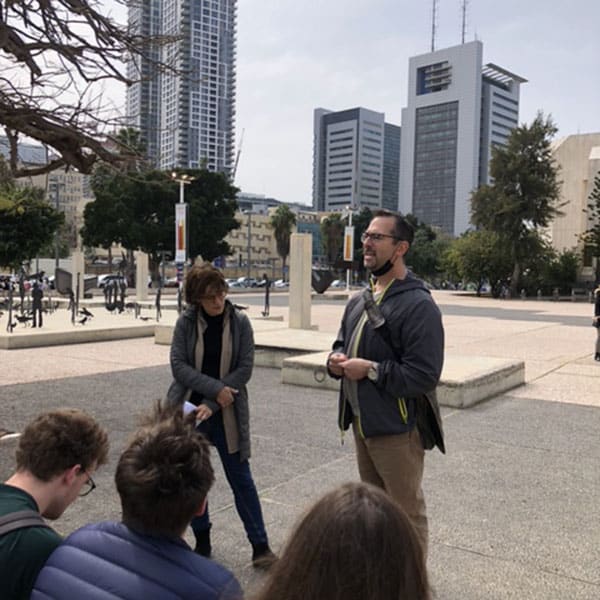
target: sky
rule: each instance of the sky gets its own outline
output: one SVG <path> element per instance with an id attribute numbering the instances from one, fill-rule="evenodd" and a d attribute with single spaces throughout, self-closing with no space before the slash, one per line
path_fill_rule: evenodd
<path id="1" fill-rule="evenodd" d="M 387 121 L 401 126 L 401 110 L 407 103 L 408 58 L 431 50 L 432 0 L 238 0 L 236 146 L 245 131 L 235 183 L 243 192 L 261 194 L 287 202 L 312 204 L 312 160 L 313 110 L 318 107 L 339 110 L 360 106 L 384 113 Z M 468 0 L 465 42 L 477 39 L 483 43 L 483 61 L 494 63 L 528 80 L 521 88 L 520 123 L 531 123 L 539 109 L 552 116 L 559 130 L 557 137 L 580 133 L 600 132 L 600 0 Z M 435 50 L 461 44 L 462 19 L 461 0 L 438 0 Z"/>

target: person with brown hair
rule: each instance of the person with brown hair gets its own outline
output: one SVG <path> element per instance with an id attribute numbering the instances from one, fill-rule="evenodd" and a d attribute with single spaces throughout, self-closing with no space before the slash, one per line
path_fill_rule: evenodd
<path id="1" fill-rule="evenodd" d="M 191 406 L 197 420 L 197 431 L 205 436 L 217 449 L 229 484 L 233 492 L 236 508 L 253 549 L 252 560 L 255 567 L 268 568 L 276 559 L 269 546 L 260 502 L 249 464 L 250 452 L 249 412 L 247 384 L 252 374 L 254 359 L 254 343 L 252 327 L 247 316 L 226 299 L 228 286 L 221 272 L 210 265 L 194 265 L 185 278 L 185 297 L 188 308 L 179 318 L 174 330 L 170 356 L 171 369 L 174 378 L 167 395 L 169 402 L 181 410 L 184 406 Z M 196 540 L 195 552 L 209 558 L 212 550 L 210 538 L 211 525 L 207 510 L 203 515 L 194 519 L 191 524 Z"/>
<path id="2" fill-rule="evenodd" d="M 70 504 L 79 496 L 87 496 L 96 486 L 91 476 L 98 467 L 106 462 L 109 448 L 107 434 L 92 417 L 77 409 L 61 409 L 39 415 L 26 427 L 19 439 L 16 455 L 16 472 L 0 488 L 0 581 L 2 585 L 2 597 L 8 600 L 28 598 L 37 575 L 49 556 L 62 541 L 61 537 L 45 523 L 42 517 L 54 520 L 59 518 Z"/>
<path id="3" fill-rule="evenodd" d="M 348 483 L 328 493 L 313 505 L 297 524 L 278 562 L 273 568 L 256 600 L 430 600 L 430 593 L 423 551 L 414 527 L 404 511 L 386 493 L 367 483 Z"/>
<path id="4" fill-rule="evenodd" d="M 204 511 L 208 492 L 214 480 L 208 443 L 194 432 L 194 417 L 186 419 L 180 410 L 166 410 L 158 406 L 148 423 L 136 432 L 118 462 L 115 479 L 122 506 L 122 522 L 106 522 L 85 526 L 69 536 L 51 556 L 37 579 L 31 598 L 44 600 L 68 598 L 103 599 L 108 596 L 126 599 L 163 598 L 218 600 L 238 600 L 244 597 L 237 580 L 227 569 L 194 553 L 182 537 L 192 518 Z"/>

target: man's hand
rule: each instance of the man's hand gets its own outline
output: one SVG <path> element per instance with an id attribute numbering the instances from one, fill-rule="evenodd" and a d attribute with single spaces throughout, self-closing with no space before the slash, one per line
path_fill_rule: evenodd
<path id="1" fill-rule="evenodd" d="M 200 404 L 196 410 L 196 418 L 197 422 L 201 422 L 206 420 L 212 416 L 213 412 L 209 407 L 204 404 Z"/>
<path id="2" fill-rule="evenodd" d="M 345 354 L 338 352 L 333 352 L 329 357 L 327 362 L 327 366 L 332 373 L 337 376 L 344 376 L 344 368 L 340 365 L 349 359 Z"/>
<path id="3" fill-rule="evenodd" d="M 350 358 L 338 364 L 342 368 L 344 377 L 350 380 L 359 380 L 367 377 L 368 372 L 373 363 L 372 361 L 361 358 Z"/>
<path id="4" fill-rule="evenodd" d="M 216 400 L 222 408 L 224 408 L 230 405 L 234 402 L 235 398 L 235 394 L 237 394 L 238 390 L 234 388 L 228 386 L 224 386 L 219 393 L 216 398 Z"/>

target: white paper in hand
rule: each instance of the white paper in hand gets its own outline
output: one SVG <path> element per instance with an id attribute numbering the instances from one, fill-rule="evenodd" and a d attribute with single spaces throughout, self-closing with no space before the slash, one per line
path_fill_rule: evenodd
<path id="1" fill-rule="evenodd" d="M 183 411 L 184 415 L 187 415 L 193 412 L 197 409 L 197 406 L 188 401 L 185 401 L 183 405 Z"/>

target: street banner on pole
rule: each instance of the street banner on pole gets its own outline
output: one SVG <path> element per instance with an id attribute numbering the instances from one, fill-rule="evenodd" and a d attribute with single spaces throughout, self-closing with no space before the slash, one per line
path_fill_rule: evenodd
<path id="1" fill-rule="evenodd" d="M 185 263 L 187 256 L 187 203 L 179 203 L 175 205 L 175 263 Z"/>
<path id="2" fill-rule="evenodd" d="M 354 258 L 353 254 L 354 250 L 354 226 L 346 226 L 344 235 L 343 256 L 343 260 L 347 262 L 352 262 Z"/>

